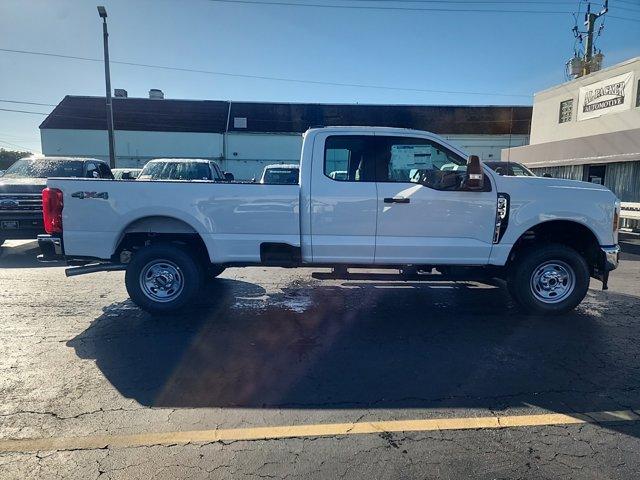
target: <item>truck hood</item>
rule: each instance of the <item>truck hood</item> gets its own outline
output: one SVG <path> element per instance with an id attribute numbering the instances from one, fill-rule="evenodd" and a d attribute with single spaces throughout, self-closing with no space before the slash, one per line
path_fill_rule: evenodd
<path id="1" fill-rule="evenodd" d="M 564 179 L 541 177 L 514 177 L 501 176 L 497 178 L 498 188 L 508 192 L 511 190 L 516 191 L 520 188 L 524 187 L 530 189 L 540 189 L 542 194 L 545 190 L 551 194 L 553 193 L 548 190 L 552 190 L 558 193 L 563 192 L 568 194 L 577 193 L 590 194 L 588 193 L 611 195 L 612 199 L 615 199 L 615 195 L 609 189 L 602 185 L 581 181 Z"/>
<path id="2" fill-rule="evenodd" d="M 40 193 L 46 186 L 47 178 L 8 178 L 0 177 L 0 193 Z"/>

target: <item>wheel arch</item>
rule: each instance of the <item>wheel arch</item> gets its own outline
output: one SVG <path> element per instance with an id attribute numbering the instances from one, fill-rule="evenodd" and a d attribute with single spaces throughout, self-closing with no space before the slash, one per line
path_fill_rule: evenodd
<path id="1" fill-rule="evenodd" d="M 542 243 L 559 243 L 572 248 L 583 256 L 590 268 L 592 274 L 597 266 L 601 256 L 599 240 L 595 232 L 588 226 L 583 223 L 574 220 L 552 219 L 534 225 L 523 232 L 513 245 L 510 251 L 507 262 L 507 268 L 515 261 L 522 252 L 533 245 L 538 245 Z"/>
<path id="2" fill-rule="evenodd" d="M 147 215 L 132 220 L 123 228 L 117 239 L 113 256 L 117 261 L 127 263 L 128 259 L 122 257 L 123 252 L 133 252 L 137 249 L 153 243 L 179 243 L 187 245 L 204 260 L 210 261 L 210 253 L 202 236 L 195 227 L 186 221 L 169 215 Z"/>

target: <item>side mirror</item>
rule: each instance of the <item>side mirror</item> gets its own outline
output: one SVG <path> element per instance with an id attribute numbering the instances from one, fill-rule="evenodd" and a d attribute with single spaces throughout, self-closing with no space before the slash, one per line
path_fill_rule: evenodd
<path id="1" fill-rule="evenodd" d="M 546 172 L 542 174 L 542 177 L 549 178 L 553 178 L 551 174 L 547 172 Z"/>
<path id="2" fill-rule="evenodd" d="M 121 178 L 123 180 L 132 180 L 133 178 L 130 172 L 126 171 L 127 172 L 123 172 Z"/>
<path id="3" fill-rule="evenodd" d="M 224 174 L 225 180 L 231 182 L 235 180 L 235 179 L 234 175 L 230 172 L 224 172 Z"/>
<path id="4" fill-rule="evenodd" d="M 467 165 L 466 173 L 464 181 L 464 185 L 467 190 L 478 191 L 484 189 L 484 174 L 481 163 L 479 157 L 475 155 L 471 155 L 468 160 Z"/>

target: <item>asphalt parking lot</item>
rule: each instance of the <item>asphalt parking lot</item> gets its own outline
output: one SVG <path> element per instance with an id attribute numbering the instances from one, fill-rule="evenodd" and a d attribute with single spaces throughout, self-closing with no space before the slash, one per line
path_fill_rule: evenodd
<path id="1" fill-rule="evenodd" d="M 611 276 L 610 291 L 603 292 L 595 280 L 586 299 L 574 314 L 555 318 L 528 317 L 519 312 L 502 288 L 469 282 L 401 282 L 381 275 L 343 280 L 316 280 L 308 269 L 230 269 L 210 285 L 201 303 L 178 317 L 151 317 L 128 301 L 121 272 L 65 278 L 62 267 L 37 265 L 35 243 L 7 242 L 0 255 L 0 479 L 51 478 L 293 478 L 317 479 L 340 478 L 460 478 L 503 479 L 523 478 L 638 479 L 640 472 L 640 251 L 640 241 L 626 240 L 621 267 Z"/>

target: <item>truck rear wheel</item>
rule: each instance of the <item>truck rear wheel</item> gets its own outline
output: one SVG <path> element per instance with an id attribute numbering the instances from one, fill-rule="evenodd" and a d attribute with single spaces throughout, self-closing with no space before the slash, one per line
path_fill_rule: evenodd
<path id="1" fill-rule="evenodd" d="M 546 244 L 532 249 L 524 253 L 514 266 L 512 274 L 508 281 L 510 292 L 518 304 L 528 312 L 536 314 L 562 314 L 573 310 L 584 298 L 588 290 L 590 276 L 588 267 L 585 260 L 578 252 L 571 248 L 560 244 Z"/>
<path id="2" fill-rule="evenodd" d="M 194 258 L 178 245 L 170 244 L 159 244 L 146 247 L 136 253 L 127 267 L 125 278 L 126 287 L 132 301 L 142 309 L 151 313 L 169 313 L 187 306 L 199 291 L 202 283 L 202 273 L 200 267 Z"/>

